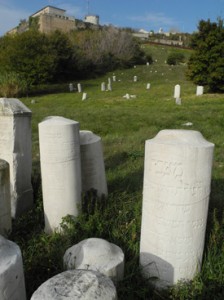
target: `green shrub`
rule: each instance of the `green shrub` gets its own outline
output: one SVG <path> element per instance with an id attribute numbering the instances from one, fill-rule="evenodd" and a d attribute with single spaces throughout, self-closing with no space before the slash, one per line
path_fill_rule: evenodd
<path id="1" fill-rule="evenodd" d="M 180 63 L 183 63 L 185 59 L 185 57 L 183 53 L 178 52 L 174 52 L 170 54 L 169 55 L 167 59 L 167 64 L 172 65 L 176 65 Z"/>
<path id="2" fill-rule="evenodd" d="M 0 96 L 8 98 L 16 97 L 20 94 L 19 93 L 24 91 L 25 89 L 25 83 L 16 73 L 12 72 L 7 72 L 9 73 L 1 73 L 0 76 Z"/>

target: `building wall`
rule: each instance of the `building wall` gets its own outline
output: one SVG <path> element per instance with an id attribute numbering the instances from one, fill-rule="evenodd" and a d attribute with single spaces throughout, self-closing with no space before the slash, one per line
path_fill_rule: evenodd
<path id="1" fill-rule="evenodd" d="M 48 14 L 44 14 L 39 16 L 39 28 L 40 32 L 47 33 L 49 33 L 56 30 L 59 30 L 63 32 L 68 32 L 72 30 L 77 28 L 76 25 L 76 21 L 74 20 L 72 20 L 67 17 L 56 17 L 52 15 Z"/>

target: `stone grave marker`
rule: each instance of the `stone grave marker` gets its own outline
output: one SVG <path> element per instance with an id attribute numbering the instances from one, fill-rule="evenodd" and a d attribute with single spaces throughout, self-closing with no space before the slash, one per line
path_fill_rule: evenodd
<path id="1" fill-rule="evenodd" d="M 84 240 L 73 246 L 67 249 L 63 257 L 64 265 L 66 269 L 86 269 L 90 270 L 97 271 L 111 278 L 115 283 L 122 280 L 124 275 L 124 254 L 121 248 L 114 244 L 110 243 L 104 239 L 94 238 L 91 238 Z"/>
<path id="2" fill-rule="evenodd" d="M 196 93 L 197 96 L 203 95 L 204 91 L 204 87 L 202 86 L 197 86 Z"/>
<path id="3" fill-rule="evenodd" d="M 162 130 L 157 134 L 155 138 L 146 141 L 145 152 L 143 197 L 142 218 L 140 249 L 140 262 L 144 276 L 154 276 L 159 278 L 156 284 L 157 288 L 162 288 L 175 284 L 180 280 L 192 280 L 196 273 L 200 270 L 203 252 L 209 200 L 214 145 L 204 139 L 200 132 L 191 130 Z"/>
<path id="4" fill-rule="evenodd" d="M 106 89 L 106 87 L 105 82 L 102 82 L 101 85 L 101 91 L 105 91 Z"/>
<path id="5" fill-rule="evenodd" d="M 82 192 L 86 192 L 92 189 L 98 190 L 97 191 L 98 198 L 102 196 L 102 195 L 107 196 L 108 194 L 106 177 L 105 170 L 103 154 L 102 143 L 101 138 L 90 131 L 84 130 L 80 130 L 80 140 L 81 162 L 82 186 Z"/>
<path id="6" fill-rule="evenodd" d="M 181 88 L 179 84 L 177 84 L 176 86 L 175 84 L 174 93 L 174 98 L 177 99 L 175 98 L 180 98 L 180 96 Z"/>
<path id="7" fill-rule="evenodd" d="M 58 274 L 44 282 L 32 295 L 31 300 L 68 300 L 72 299 L 89 300 L 95 299 L 100 300 L 117 300 L 117 294 L 116 289 L 111 279 L 100 273 L 95 271 L 87 270 L 69 270 Z"/>
<path id="8" fill-rule="evenodd" d="M 72 92 L 73 92 L 74 88 L 73 83 L 69 83 L 69 91 Z"/>
<path id="9" fill-rule="evenodd" d="M 147 83 L 146 88 L 148 90 L 150 90 L 151 84 L 149 83 Z"/>
<path id="10" fill-rule="evenodd" d="M 77 84 L 77 89 L 80 94 L 82 91 L 82 87 L 80 83 Z"/>
<path id="11" fill-rule="evenodd" d="M 14 219 L 19 216 L 24 212 L 31 208 L 33 204 L 33 194 L 31 182 L 32 161 L 31 144 L 31 112 L 20 100 L 13 98 L 0 98 L 0 158 L 8 162 L 10 167 L 10 182 L 11 204 L 11 214 Z"/>
<path id="12" fill-rule="evenodd" d="M 24 276 L 23 267 L 22 257 L 20 249 L 17 244 L 4 238 L 4 237 L 0 236 L 0 300 L 26 300 L 26 296 Z"/>
<path id="13" fill-rule="evenodd" d="M 45 233 L 51 233 L 57 229 L 60 229 L 61 219 L 67 215 L 77 216 L 79 212 L 79 208 L 81 201 L 81 175 L 80 152 L 79 129 L 79 123 L 75 121 L 61 117 L 52 116 L 43 120 L 39 125 L 40 156 L 43 198 L 45 222 Z"/>
<path id="14" fill-rule="evenodd" d="M 137 82 L 138 80 L 137 76 L 134 76 L 133 79 L 134 82 Z"/>
<path id="15" fill-rule="evenodd" d="M 82 96 L 82 101 L 86 100 L 87 98 L 87 93 L 84 92 Z"/>
<path id="16" fill-rule="evenodd" d="M 9 168 L 9 164 L 5 161 L 0 159 L 0 235 L 7 236 L 9 232 L 11 232 L 12 225 L 11 218 L 11 208 L 10 189 L 10 185 Z"/>

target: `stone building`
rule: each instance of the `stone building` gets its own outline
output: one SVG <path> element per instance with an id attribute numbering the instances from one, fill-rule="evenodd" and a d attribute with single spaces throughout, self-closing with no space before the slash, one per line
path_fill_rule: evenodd
<path id="1" fill-rule="evenodd" d="M 85 29 L 91 28 L 92 29 L 99 29 L 99 16 L 85 16 L 84 21 L 66 15 L 66 10 L 62 9 L 52 6 L 46 6 L 36 12 L 30 16 L 28 20 L 22 20 L 18 26 L 14 28 L 6 33 L 9 34 L 20 33 L 29 30 L 31 26 L 38 26 L 39 31 L 43 33 L 49 33 L 54 31 L 59 30 L 63 32 L 68 32 L 72 30 Z"/>

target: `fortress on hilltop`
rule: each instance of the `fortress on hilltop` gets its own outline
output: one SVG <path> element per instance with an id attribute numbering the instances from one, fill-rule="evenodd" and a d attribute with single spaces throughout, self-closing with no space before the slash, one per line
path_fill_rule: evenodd
<path id="1" fill-rule="evenodd" d="M 33 14 L 26 20 L 21 20 L 18 26 L 14 28 L 7 32 L 7 34 L 20 33 L 26 31 L 35 26 L 37 27 L 40 32 L 45 33 L 49 33 L 54 31 L 59 30 L 63 32 L 68 32 L 72 30 L 85 29 L 89 28 L 94 29 L 99 29 L 100 25 L 99 24 L 99 16 L 95 15 L 89 15 L 85 16 L 84 21 L 66 15 L 66 10 L 55 7 L 49 5 L 39 10 Z"/>

